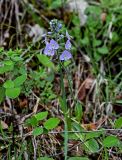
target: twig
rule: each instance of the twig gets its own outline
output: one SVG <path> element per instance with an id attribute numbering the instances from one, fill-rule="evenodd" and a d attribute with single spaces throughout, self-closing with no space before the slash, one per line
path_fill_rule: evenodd
<path id="1" fill-rule="evenodd" d="M 67 131 L 68 134 L 69 133 L 87 133 L 100 132 L 115 132 L 113 133 L 118 132 L 120 132 L 121 134 L 122 130 L 122 129 L 102 129 L 104 130 L 100 130 L 86 131 Z M 66 131 L 58 131 L 60 132 L 56 131 L 51 131 L 50 133 L 49 131 L 48 134 L 60 134 L 66 133 Z M 32 136 L 32 131 L 28 133 L 23 135 L 25 138 L 29 136 Z M 14 137 L 16 138 L 21 138 L 21 136 L 19 135 L 17 136 Z M 2 136 L 0 134 L 0 140 L 3 140 Z M 9 136 L 11 137 L 6 137 L 6 139 L 10 139 L 13 137 Z M 47 134 L 47 133 L 44 133 L 42 134 Z"/>
<path id="2" fill-rule="evenodd" d="M 76 147 L 86 142 L 88 140 L 80 142 L 69 149 L 68 148 L 68 152 L 75 148 Z M 60 155 L 64 153 L 64 151 L 63 151 L 59 153 L 51 156 L 49 157 L 55 157 Z"/>

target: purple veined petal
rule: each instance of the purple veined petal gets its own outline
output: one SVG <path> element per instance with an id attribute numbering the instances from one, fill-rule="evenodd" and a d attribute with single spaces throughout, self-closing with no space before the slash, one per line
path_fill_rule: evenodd
<path id="1" fill-rule="evenodd" d="M 51 47 L 53 46 L 47 41 L 45 41 L 46 45 L 46 47 L 44 48 L 51 50 L 55 50 Z"/>
<path id="2" fill-rule="evenodd" d="M 50 40 L 50 45 L 52 49 L 58 49 L 59 48 L 59 44 L 53 39 Z"/>
<path id="3" fill-rule="evenodd" d="M 65 49 L 70 50 L 71 48 L 71 43 L 69 39 L 66 41 L 65 48 Z"/>
<path id="4" fill-rule="evenodd" d="M 59 58 L 61 61 L 65 61 L 71 59 L 72 58 L 72 54 L 68 51 L 66 50 L 64 51 L 63 51 Z"/>
<path id="5" fill-rule="evenodd" d="M 51 35 L 52 33 L 53 32 L 48 32 L 48 35 Z"/>
<path id="6" fill-rule="evenodd" d="M 44 50 L 44 54 L 49 56 L 53 56 L 55 53 L 55 51 L 54 50 L 49 48 L 48 45 L 47 45 Z"/>

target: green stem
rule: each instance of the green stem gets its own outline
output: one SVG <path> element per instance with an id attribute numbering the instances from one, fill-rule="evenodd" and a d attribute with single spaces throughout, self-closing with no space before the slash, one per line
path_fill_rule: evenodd
<path id="1" fill-rule="evenodd" d="M 64 117 L 64 131 L 65 129 L 64 138 L 64 152 L 65 160 L 67 160 L 68 145 L 68 116 L 67 115 L 68 111 L 66 99 L 66 94 L 64 84 L 63 78 L 62 65 L 60 61 L 60 75 L 61 85 L 62 99 L 63 99 L 64 105 L 65 106 L 63 111 Z"/>

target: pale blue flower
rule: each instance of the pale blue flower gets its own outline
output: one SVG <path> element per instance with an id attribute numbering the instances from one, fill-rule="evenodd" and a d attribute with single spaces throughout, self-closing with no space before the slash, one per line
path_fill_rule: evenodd
<path id="1" fill-rule="evenodd" d="M 53 39 L 51 39 L 49 44 L 51 49 L 53 49 L 57 50 L 59 48 L 59 44 Z"/>
<path id="2" fill-rule="evenodd" d="M 45 41 L 46 45 L 45 49 L 44 50 L 44 54 L 49 56 L 53 56 L 55 53 L 55 49 L 56 51 L 59 47 L 58 43 L 53 39 L 52 40 L 51 38 L 50 43 L 47 41 Z"/>
<path id="3" fill-rule="evenodd" d="M 49 56 L 53 56 L 55 54 L 55 50 L 50 48 L 50 44 L 48 43 L 45 48 L 44 50 L 44 54 Z"/>
<path id="4" fill-rule="evenodd" d="M 66 61 L 72 58 L 72 56 L 70 52 L 66 50 L 64 51 L 63 51 L 59 58 L 61 61 Z"/>

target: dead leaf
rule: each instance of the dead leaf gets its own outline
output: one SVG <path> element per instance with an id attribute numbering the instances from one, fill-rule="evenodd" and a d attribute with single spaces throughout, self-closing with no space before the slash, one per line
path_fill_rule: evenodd
<path id="1" fill-rule="evenodd" d="M 35 26 L 29 26 L 31 30 L 30 31 L 28 34 L 30 35 L 28 36 L 34 39 L 32 40 L 34 43 L 40 40 L 40 39 L 44 33 L 44 28 L 41 27 L 37 24 L 33 25 Z"/>
<path id="2" fill-rule="evenodd" d="M 97 128 L 96 123 L 90 123 L 88 124 L 82 124 L 82 126 L 84 129 L 89 131 L 90 130 L 96 130 Z"/>
<path id="3" fill-rule="evenodd" d="M 68 4 L 70 12 L 71 11 L 76 11 L 78 14 L 80 22 L 81 27 L 82 26 L 86 23 L 87 17 L 87 15 L 85 13 L 86 8 L 88 7 L 88 3 L 84 0 L 74 0 L 76 1 L 72 0 L 68 0 Z M 77 12 L 76 10 L 77 7 Z"/>
<path id="4" fill-rule="evenodd" d="M 105 23 L 107 15 L 104 11 L 101 15 L 101 19 L 103 23 L 104 21 Z"/>
<path id="5" fill-rule="evenodd" d="M 20 100 L 19 103 L 20 108 L 27 108 L 28 103 L 27 99 L 23 99 L 25 100 Z"/>
<path id="6" fill-rule="evenodd" d="M 94 123 L 84 124 L 80 125 L 86 130 L 95 130 L 101 127 L 101 126 L 107 119 L 108 118 L 105 117 L 101 118 L 96 122 Z"/>
<path id="7" fill-rule="evenodd" d="M 85 81 L 85 89 L 90 89 L 93 83 L 94 79 L 90 78 L 87 78 Z"/>
<path id="8" fill-rule="evenodd" d="M 2 129 L 8 129 L 8 126 L 5 122 L 1 120 L 0 122 L 1 124 Z"/>
<path id="9" fill-rule="evenodd" d="M 94 79 L 92 78 L 86 78 L 85 80 L 81 85 L 78 92 L 78 98 L 79 100 L 83 100 L 86 96 L 86 90 L 90 89 L 94 81 Z"/>
<path id="10" fill-rule="evenodd" d="M 40 99 L 40 98 L 37 97 L 37 100 L 35 105 L 33 109 L 33 113 L 36 113 L 37 112 Z"/>

